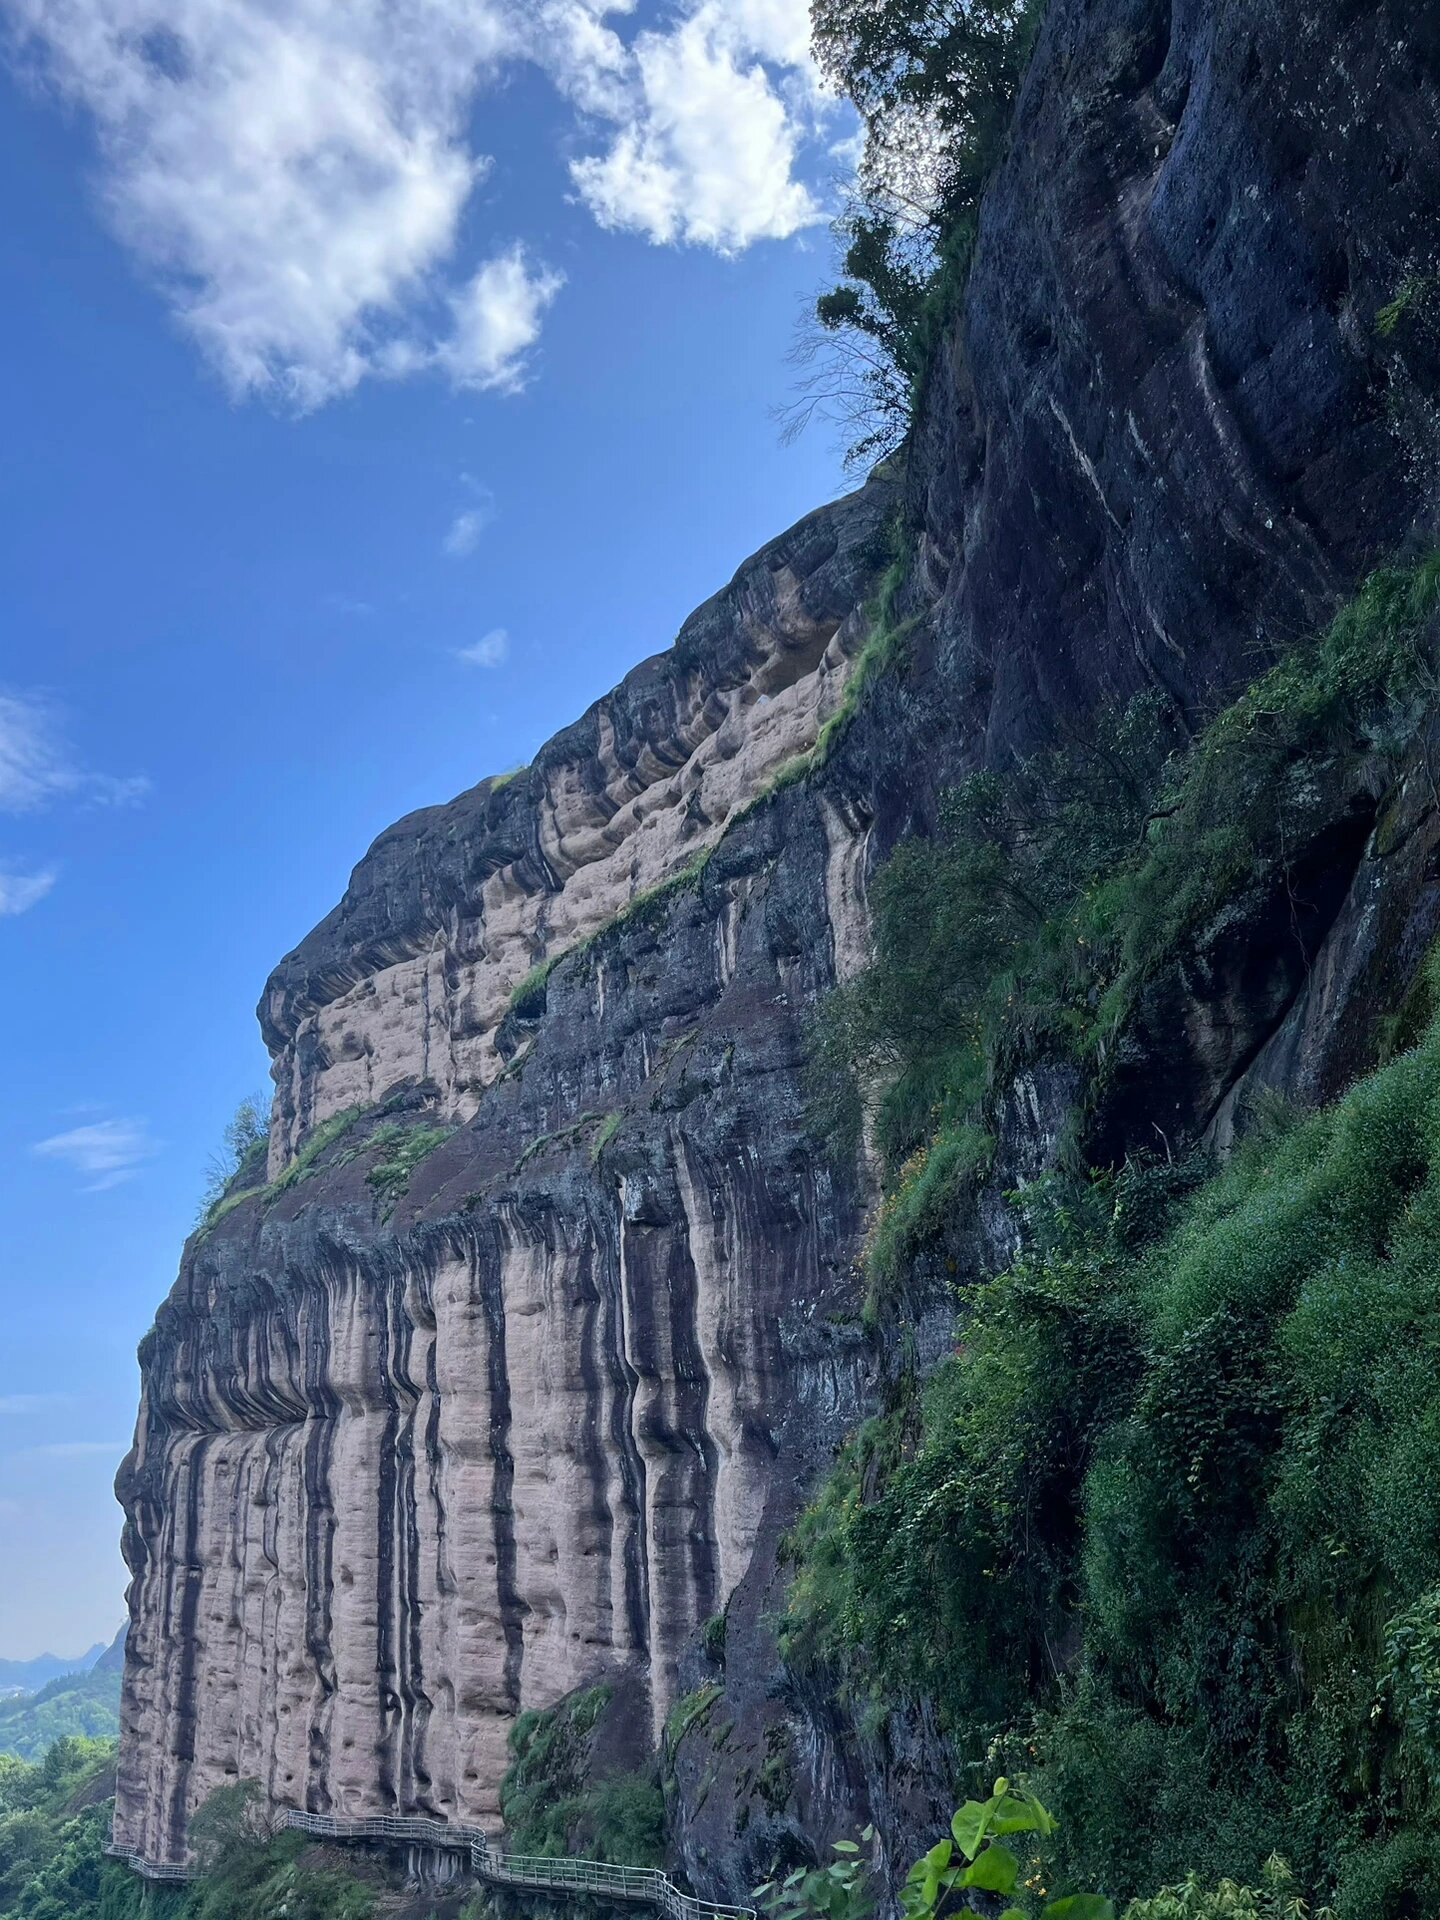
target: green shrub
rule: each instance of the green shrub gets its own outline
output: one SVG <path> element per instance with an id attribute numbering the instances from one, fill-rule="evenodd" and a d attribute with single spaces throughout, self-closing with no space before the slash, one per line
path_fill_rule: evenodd
<path id="1" fill-rule="evenodd" d="M 929 1156 L 975 1156 L 991 1103 L 1021 1067 L 1042 1058 L 1069 1060 L 1084 1073 L 1092 1101 L 1100 1099 L 1149 982 L 1175 970 L 1249 889 L 1284 884 L 1296 853 L 1362 790 L 1392 774 L 1436 688 L 1432 629 L 1440 597 L 1440 556 L 1409 569 L 1378 571 L 1319 639 L 1296 649 L 1222 713 L 1185 752 L 1170 754 L 1173 717 L 1157 698 L 1144 697 L 1120 715 L 1098 716 L 1090 739 L 1037 755 L 1005 776 L 977 774 L 946 797 L 935 837 L 903 843 L 872 885 L 875 960 L 825 1002 L 812 1028 L 810 1078 L 814 1122 L 848 1153 L 861 1129 L 859 1087 L 880 1088 L 874 1117 L 887 1185 L 887 1217 L 901 1223 L 898 1243 L 879 1225 L 870 1277 L 886 1283 L 950 1210 L 935 1178 L 925 1193 L 913 1192 Z M 1411 1037 L 1419 1021 L 1411 1017 L 1391 1037 Z"/>
<path id="2" fill-rule="evenodd" d="M 453 1136 L 455 1129 L 450 1126 L 403 1125 L 391 1122 L 378 1127 L 365 1143 L 365 1151 L 375 1150 L 381 1156 L 366 1174 L 367 1184 L 374 1189 L 389 1213 L 408 1190 L 414 1171 L 423 1160 Z"/>
<path id="3" fill-rule="evenodd" d="M 339 1112 L 312 1129 L 294 1156 L 266 1190 L 268 1197 L 275 1197 L 309 1177 L 321 1155 L 337 1142 L 363 1117 L 366 1110 L 357 1105 Z"/>
<path id="4" fill-rule="evenodd" d="M 1344 1920 L 1411 1920 L 1440 1868 L 1440 1680 L 1440 1026 L 1368 1080 L 1327 1112 L 1268 1125 L 1197 1189 L 1198 1168 L 1147 1168 L 1029 1198 L 1032 1251 L 976 1295 L 958 1347 L 917 1404 L 900 1401 L 853 1442 L 789 1541 L 798 1566 L 781 1632 L 787 1659 L 837 1670 L 853 1694 L 931 1700 L 964 1754 L 1012 1751 L 1063 1818 L 1057 1859 L 1068 1881 L 1137 1896 L 1161 1882 L 1258 1886 L 1265 1858 L 1283 1850 L 1305 1899 L 1331 1901 Z M 1140 1827 L 1125 1811 L 1137 1794 L 1155 1815 Z"/>

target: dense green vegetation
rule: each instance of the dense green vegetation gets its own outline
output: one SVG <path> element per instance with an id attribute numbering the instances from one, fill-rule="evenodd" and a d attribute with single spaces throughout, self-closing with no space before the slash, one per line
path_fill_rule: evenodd
<path id="1" fill-rule="evenodd" d="M 844 1145 L 859 1133 L 861 1084 L 884 1086 L 875 1119 L 888 1185 L 867 1252 L 874 1308 L 895 1292 L 915 1251 L 987 1167 L 991 1095 L 1029 1059 L 1066 1058 L 1085 1071 L 1092 1103 L 1102 1100 L 1147 985 L 1176 966 L 1206 929 L 1269 885 L 1284 884 L 1293 855 L 1361 790 L 1383 791 L 1413 738 L 1435 679 L 1427 626 L 1440 600 L 1440 559 L 1376 574 L 1324 635 L 1294 650 L 1181 751 L 1171 715 L 1152 697 L 1095 724 L 1090 737 L 1041 754 L 1006 777 L 978 774 L 946 798 L 935 838 L 903 844 L 873 888 L 876 960 L 827 1004 L 814 1036 L 816 1121 Z"/>
<path id="2" fill-rule="evenodd" d="M 0 1920 L 113 1920 L 127 1920 L 130 1910 L 114 1896 L 125 1891 L 114 1869 L 104 1862 L 102 1849 L 109 1837 L 114 1758 L 114 1743 L 71 1738 L 56 1742 L 40 1764 L 30 1764 L 12 1756 L 0 1754 Z"/>
<path id="3" fill-rule="evenodd" d="M 956 1352 L 923 1387 L 900 1376 L 881 1415 L 854 1438 L 791 1539 L 796 1575 L 782 1632 L 788 1661 L 837 1676 L 862 1715 L 923 1698 L 936 1708 L 965 1762 L 1024 1771 L 1061 1815 L 1055 1866 L 1064 1883 L 1140 1897 L 1135 1920 L 1290 1912 L 1295 1899 L 1331 1899 L 1342 1920 L 1417 1920 L 1440 1909 L 1440 1022 L 1429 1026 L 1440 974 L 1432 960 L 1391 1038 L 1399 1055 L 1327 1113 L 1263 1113 L 1227 1168 L 1169 1159 L 1091 1174 L 1073 1164 L 1016 1201 L 1027 1249 L 1007 1273 L 968 1294 Z M 1098 1100 L 1146 988 L 1251 891 L 1284 879 L 1289 857 L 1355 792 L 1386 793 L 1434 695 L 1427 627 L 1440 600 L 1440 565 L 1378 574 L 1328 633 L 1266 674 L 1183 754 L 1160 760 L 1155 715 L 1134 709 L 1090 751 L 1067 750 L 952 797 L 937 846 L 902 850 L 879 885 L 876 964 L 835 1002 L 817 1037 L 819 1090 L 839 1122 L 859 1107 L 847 1070 L 883 1086 L 876 1127 L 891 1186 L 869 1254 L 873 1288 L 895 1287 L 986 1166 L 986 1121 L 994 1093 L 1026 1059 L 1067 1057 Z"/>
<path id="4" fill-rule="evenodd" d="M 255 1788 L 247 1783 L 217 1792 L 195 1816 L 191 1835 L 202 1870 L 197 1880 L 179 1888 L 147 1885 L 124 1866 L 104 1858 L 113 1810 L 115 1743 L 70 1738 L 57 1741 L 39 1764 L 0 1755 L 0 1920 L 369 1920 L 376 1906 L 376 1887 L 332 1859 L 321 1858 L 303 1834 L 287 1832 L 269 1839 L 256 1816 Z"/>
<path id="5" fill-rule="evenodd" d="M 60 1676 L 34 1694 L 0 1700 L 0 1754 L 11 1753 L 29 1761 L 41 1758 L 56 1740 L 73 1735 L 94 1739 L 112 1736 L 118 1732 L 121 1674 L 114 1668 Z"/>
<path id="6" fill-rule="evenodd" d="M 605 1772 L 592 1766 L 593 1738 L 612 1697 L 610 1688 L 601 1686 L 569 1696 L 549 1710 L 522 1712 L 510 1733 L 511 1764 L 501 1785 L 500 1801 L 512 1852 L 549 1857 L 576 1855 L 623 1865 L 650 1867 L 664 1864 L 666 1828 L 663 1798 L 656 1773 Z"/>
<path id="7" fill-rule="evenodd" d="M 976 1295 L 959 1350 L 930 1383 L 861 1433 L 795 1538 L 800 1567 L 785 1628 L 788 1658 L 829 1665 L 861 1696 L 933 1699 L 966 1754 L 996 1746 L 1024 1765 L 1064 1817 L 1062 1859 L 1073 1877 L 1123 1894 L 1194 1871 L 1254 1876 L 1273 1850 L 1290 1857 L 1305 1889 L 1331 1893 L 1345 1920 L 1440 1911 L 1440 1708 L 1435 1684 L 1440 1628 L 1440 1026 L 1329 1112 L 1265 1130 L 1193 1194 L 1194 1168 L 1131 1170 L 1051 1207 L 1031 1253 Z M 1137 1824 L 1126 1810 L 1138 1797 L 1154 1816 Z"/>

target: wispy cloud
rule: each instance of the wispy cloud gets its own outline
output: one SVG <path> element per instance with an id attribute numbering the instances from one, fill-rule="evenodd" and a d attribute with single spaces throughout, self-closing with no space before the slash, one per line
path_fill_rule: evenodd
<path id="1" fill-rule="evenodd" d="M 56 1459 L 107 1456 L 120 1459 L 130 1450 L 130 1440 L 107 1441 L 72 1441 L 43 1444 L 14 1450 L 10 1457 L 31 1459 L 50 1458 Z"/>
<path id="2" fill-rule="evenodd" d="M 84 1192 L 106 1191 L 131 1178 L 159 1149 L 142 1120 L 115 1118 L 82 1125 L 35 1143 L 32 1150 L 39 1155 L 68 1163 L 85 1177 Z"/>
<path id="3" fill-rule="evenodd" d="M 454 516 L 443 541 L 443 551 L 452 558 L 463 558 L 474 551 L 482 534 L 493 518 L 493 509 L 487 502 L 475 507 L 462 510 Z"/>
<path id="4" fill-rule="evenodd" d="M 10 1415 L 16 1416 L 48 1411 L 65 1407 L 74 1404 L 74 1395 L 56 1393 L 22 1394 L 0 1395 L 0 1416 Z"/>
<path id="5" fill-rule="evenodd" d="M 52 703 L 43 696 L 12 691 L 0 691 L 0 810 L 17 814 L 36 811 L 62 800 L 77 800 L 103 806 L 131 806 L 139 803 L 149 791 L 150 783 L 144 775 L 118 777 L 90 769 L 80 761 L 66 739 L 60 718 Z"/>
<path id="6" fill-rule="evenodd" d="M 44 868 L 28 873 L 9 868 L 0 868 L 0 918 L 18 916 L 28 911 L 46 897 L 54 887 L 59 873 L 53 868 Z"/>
<path id="7" fill-rule="evenodd" d="M 303 411 L 354 389 L 362 380 L 438 372 L 460 387 L 512 392 L 521 384 L 561 276 L 518 241 L 465 247 L 478 184 L 496 174 L 486 135 L 486 102 L 520 66 L 539 67 L 575 111 L 578 137 L 593 147 L 572 169 L 581 198 L 603 225 L 727 252 L 800 231 L 823 213 L 803 170 L 829 171 L 819 127 L 826 113 L 808 53 L 808 0 L 684 0 L 663 25 L 629 31 L 634 0 L 392 0 L 367 7 L 331 0 L 284 8 L 266 0 L 0 0 L 23 60 L 51 89 L 88 111 L 100 143 L 103 202 L 114 230 L 155 275 L 184 327 L 236 397 L 260 396 Z"/>
<path id="8" fill-rule="evenodd" d="M 456 650 L 456 658 L 465 664 L 490 669 L 498 668 L 508 656 L 510 641 L 508 632 L 501 627 L 488 632 L 477 641 Z"/>

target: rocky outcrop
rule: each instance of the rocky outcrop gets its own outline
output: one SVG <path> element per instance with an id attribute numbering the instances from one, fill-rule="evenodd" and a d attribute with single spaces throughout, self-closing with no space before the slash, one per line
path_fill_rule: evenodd
<path id="1" fill-rule="evenodd" d="M 372 848 L 338 911 L 276 972 L 263 1003 L 278 1083 L 272 1184 L 256 1187 L 188 1248 L 180 1280 L 144 1346 L 145 1403 L 122 1485 L 134 1582 L 117 1836 L 152 1858 L 183 1848 L 188 1812 L 219 1782 L 255 1776 L 276 1802 L 350 1814 L 397 1807 L 492 1823 L 514 1715 L 602 1678 L 639 1678 L 647 1747 L 673 1704 L 681 1652 L 775 1542 L 799 1487 L 861 1405 L 862 1342 L 841 1322 L 861 1208 L 852 1170 L 833 1167 L 806 1134 L 800 1072 L 804 1011 L 863 951 L 864 824 L 826 803 L 733 816 L 791 756 L 812 746 L 866 626 L 860 610 L 882 567 L 893 487 L 880 480 L 777 541 L 688 623 L 672 653 L 639 669 L 518 777 L 401 824 Z M 433 1143 L 392 1214 L 369 1178 L 405 1128 Z M 537 956 L 575 952 L 511 1009 L 508 992 Z"/>
<path id="2" fill-rule="evenodd" d="M 643 663 L 517 774 L 488 780 L 455 801 L 408 817 L 382 835 L 355 871 L 343 902 L 273 974 L 260 1008 L 262 1029 L 275 1057 L 276 1102 L 269 1171 L 278 1175 L 310 1128 L 353 1106 L 371 1106 L 401 1085 L 423 1085 L 438 1112 L 467 1121 L 505 1064 L 497 1039 L 514 990 L 532 970 L 583 943 L 651 889 L 705 853 L 786 764 L 810 749 L 842 698 L 851 665 L 868 632 L 862 606 L 885 563 L 894 485 L 878 478 L 853 497 L 813 514 L 749 561 L 726 589 L 690 616 L 671 650 Z"/>
<path id="3" fill-rule="evenodd" d="M 122 1481 L 132 1585 L 117 1834 L 152 1857 L 179 1850 L 193 1806 L 220 1780 L 253 1774 L 277 1802 L 350 1814 L 392 1808 L 491 1822 L 513 1716 L 602 1677 L 624 1678 L 645 1746 L 683 1696 L 673 1795 L 679 1856 L 698 1888 L 740 1895 L 775 1855 L 875 1810 L 897 1855 L 926 1832 L 951 1784 L 945 1750 L 921 1715 L 857 1732 L 839 1704 L 780 1669 L 769 1624 L 784 1577 L 780 1539 L 807 1487 L 873 1392 L 878 1357 L 858 1327 L 852 1262 L 866 1213 L 865 1172 L 813 1137 L 802 1070 L 807 1009 L 865 957 L 867 877 L 902 836 L 927 830 L 958 775 L 1086 735 L 1095 709 L 1158 688 L 1191 728 L 1294 638 L 1322 623 L 1371 563 L 1435 536 L 1440 354 L 1432 327 L 1376 318 L 1440 265 L 1440 26 L 1416 9 L 1315 0 L 1053 0 L 1006 160 L 989 194 L 965 302 L 933 363 L 904 485 L 914 567 L 905 647 L 807 778 L 766 784 L 818 736 L 863 642 L 896 486 L 880 480 L 785 535 L 523 774 L 399 823 L 363 860 L 341 905 L 274 974 L 261 1009 L 278 1083 L 269 1177 L 196 1241 L 142 1351 L 145 1398 Z M 1317 856 L 1301 937 L 1276 965 L 1256 965 L 1280 935 L 1261 912 L 1178 1013 L 1184 1039 L 1128 1098 L 1169 1103 L 1221 1139 L 1246 1081 L 1325 1095 L 1374 1057 L 1376 1018 L 1404 996 L 1439 915 L 1432 785 L 1418 759 L 1393 804 L 1351 795 Z M 1043 1168 L 1074 1096 L 1063 1074 L 1029 1074 L 997 1120 L 1005 1179 Z M 1001 1258 L 1009 1228 L 982 1196 L 978 1236 Z M 724 1610 L 724 1664 L 702 1625 Z"/>

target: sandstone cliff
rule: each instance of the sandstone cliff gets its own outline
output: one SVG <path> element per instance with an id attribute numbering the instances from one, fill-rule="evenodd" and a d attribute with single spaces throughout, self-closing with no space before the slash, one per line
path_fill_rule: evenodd
<path id="1" fill-rule="evenodd" d="M 866 1217 L 866 1175 L 807 1128 L 802 1062 L 806 1009 L 864 959 L 866 878 L 962 773 L 1083 732 L 1094 710 L 1158 688 L 1190 727 L 1293 638 L 1322 624 L 1368 565 L 1435 535 L 1440 355 L 1432 338 L 1377 331 L 1376 314 L 1440 260 L 1440 25 L 1407 9 L 1326 0 L 1053 0 L 1006 161 L 989 194 L 968 292 L 931 369 L 904 483 L 881 479 L 786 534 L 524 773 L 399 823 L 362 861 L 340 906 L 275 972 L 261 1006 L 278 1085 L 268 1180 L 195 1241 L 146 1346 L 137 1445 L 122 1474 L 132 1586 L 117 1834 L 154 1857 L 180 1850 L 189 1811 L 217 1781 L 253 1774 L 276 1801 L 350 1813 L 393 1807 L 492 1821 L 513 1716 L 603 1676 L 627 1682 L 637 1747 L 655 1740 L 676 1697 L 707 1679 L 718 1689 L 675 1757 L 678 1853 L 698 1887 L 741 1892 L 779 1836 L 873 1809 L 897 1847 L 948 1791 L 947 1765 L 921 1720 L 864 1733 L 778 1667 L 771 1631 L 779 1537 L 819 1467 L 868 1402 L 880 1357 L 857 1323 L 853 1261 Z M 1345 808 L 1315 841 L 1303 939 L 1288 939 L 1263 898 L 1151 1028 L 1106 1129 L 1109 1152 L 1139 1131 L 1222 1132 L 1247 1075 L 1313 1097 L 1353 1074 L 1440 919 L 1433 792 L 1417 780 L 1382 835 L 1364 804 Z M 866 636 L 896 504 L 916 558 L 906 590 L 907 641 L 800 777 L 778 780 L 836 711 Z M 1070 1097 L 1060 1074 L 1029 1078 L 999 1116 L 998 1186 L 1044 1166 Z M 698 1631 L 725 1610 L 723 1673 Z"/>

